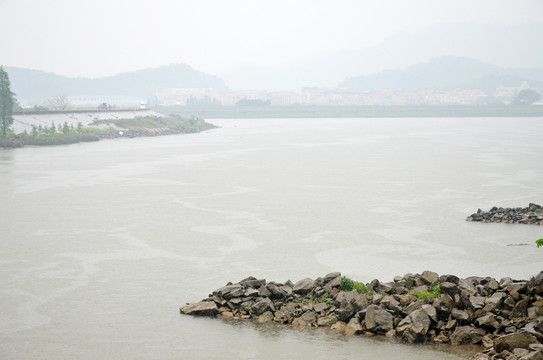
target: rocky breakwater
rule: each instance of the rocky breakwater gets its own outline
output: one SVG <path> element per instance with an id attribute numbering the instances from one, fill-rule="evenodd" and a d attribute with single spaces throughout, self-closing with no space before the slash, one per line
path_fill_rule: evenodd
<path id="1" fill-rule="evenodd" d="M 543 210 L 542 206 L 532 203 L 530 203 L 528 207 L 524 208 L 516 207 L 518 208 L 511 208 L 493 207 L 488 211 L 484 211 L 478 208 L 477 212 L 467 217 L 466 221 L 478 221 L 488 223 L 498 223 L 521 224 L 528 224 L 543 225 Z"/>
<path id="2" fill-rule="evenodd" d="M 188 304 L 180 308 L 182 314 L 202 316 L 219 316 L 226 319 L 251 320 L 257 323 L 271 322 L 288 326 L 303 328 L 325 327 L 347 335 L 383 336 L 402 340 L 408 343 L 445 343 L 453 345 L 482 344 L 482 351 L 476 359 L 503 359 L 514 360 L 543 359 L 543 271 L 528 281 L 518 281 L 508 278 L 497 280 L 490 277 L 470 277 L 462 280 L 453 275 L 440 275 L 426 270 L 421 274 L 398 276 L 391 282 L 383 283 L 375 279 L 368 284 L 362 284 L 342 276 L 338 271 L 316 279 L 304 279 L 294 283 L 290 281 L 281 283 L 249 277 L 235 284 L 230 283 L 216 290 L 202 301 Z"/>

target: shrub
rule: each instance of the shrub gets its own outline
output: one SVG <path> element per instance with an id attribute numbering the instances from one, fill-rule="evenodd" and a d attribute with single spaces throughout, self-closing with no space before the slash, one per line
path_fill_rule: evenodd
<path id="1" fill-rule="evenodd" d="M 434 298 L 441 294 L 440 284 L 438 282 L 438 284 L 434 286 L 431 292 L 427 291 L 421 292 L 414 292 L 411 294 L 415 296 L 419 299 L 424 299 L 428 297 L 430 297 Z"/>
<path id="2" fill-rule="evenodd" d="M 347 292 L 352 291 L 356 291 L 361 294 L 372 295 L 373 295 L 373 293 L 369 288 L 367 285 L 359 283 L 359 282 L 352 280 L 344 276 L 341 280 L 340 286 L 340 290 Z"/>

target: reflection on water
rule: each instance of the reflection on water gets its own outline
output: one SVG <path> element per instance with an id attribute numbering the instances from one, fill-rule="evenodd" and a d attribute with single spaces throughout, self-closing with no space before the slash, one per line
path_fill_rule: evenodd
<path id="1" fill-rule="evenodd" d="M 311 359 L 348 358 L 360 354 L 369 359 L 457 359 L 466 355 L 465 347 L 456 355 L 450 347 L 410 346 L 372 338 L 348 338 L 328 331 L 283 329 L 272 325 L 256 326 L 249 322 L 229 322 L 180 316 L 178 309 L 183 303 L 204 298 L 211 290 L 251 275 L 280 282 L 320 276 L 335 270 L 361 281 L 391 280 L 394 276 L 431 270 L 441 274 L 507 276 L 524 279 L 540 271 L 540 254 L 534 251 L 533 241 L 541 236 L 539 226 L 466 223 L 465 217 L 479 208 L 523 206 L 543 200 L 541 159 L 543 123 L 540 119 L 278 119 L 274 120 L 218 120 L 222 128 L 199 134 L 113 141 L 46 148 L 30 148 L 0 151 L 0 214 L 2 233 L 0 268 L 0 358 L 155 359 L 266 359 L 289 358 Z M 524 242 L 530 246 L 507 246 Z"/>

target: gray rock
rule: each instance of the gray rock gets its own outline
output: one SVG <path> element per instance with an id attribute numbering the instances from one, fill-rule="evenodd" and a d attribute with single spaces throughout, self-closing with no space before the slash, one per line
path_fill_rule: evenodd
<path id="1" fill-rule="evenodd" d="M 337 322 L 331 326 L 331 330 L 335 331 L 339 333 L 344 333 L 346 325 L 346 323 L 342 321 L 339 321 Z"/>
<path id="2" fill-rule="evenodd" d="M 315 324 L 316 322 L 317 317 L 315 312 L 313 311 L 307 311 L 303 313 L 300 318 L 306 322 L 308 324 Z"/>
<path id="3" fill-rule="evenodd" d="M 411 343 L 422 342 L 429 329 L 431 324 L 430 319 L 425 311 L 421 309 L 422 310 L 416 310 L 412 312 L 399 323 L 396 330 L 407 342 Z"/>
<path id="4" fill-rule="evenodd" d="M 271 292 L 267 289 L 267 287 L 263 285 L 263 286 L 260 287 L 258 291 L 259 291 L 258 295 L 261 297 L 268 297 L 272 296 Z"/>
<path id="5" fill-rule="evenodd" d="M 432 284 L 437 281 L 439 276 L 438 275 L 437 273 L 429 271 L 424 271 L 421 275 L 421 280 L 426 284 Z"/>
<path id="6" fill-rule="evenodd" d="M 520 358 L 522 357 L 530 354 L 530 351 L 526 349 L 519 348 L 515 348 L 512 353 L 518 358 Z"/>
<path id="7" fill-rule="evenodd" d="M 496 320 L 495 315 L 491 313 L 487 313 L 487 314 L 480 317 L 475 320 L 476 324 L 480 327 L 486 328 L 488 329 L 492 328 L 493 329 L 498 329 L 501 327 L 500 323 Z"/>
<path id="8" fill-rule="evenodd" d="M 520 332 L 504 335 L 494 339 L 494 348 L 497 353 L 501 352 L 505 350 L 512 351 L 517 348 L 529 349 L 529 345 L 537 342 L 537 339 L 533 336 L 529 334 Z"/>
<path id="9" fill-rule="evenodd" d="M 353 306 L 351 304 L 347 304 L 346 306 L 336 309 L 335 313 L 337 317 L 340 321 L 346 321 L 354 315 L 355 313 Z"/>
<path id="10" fill-rule="evenodd" d="M 366 310 L 365 321 L 366 327 L 369 331 L 376 332 L 381 332 L 385 333 L 393 328 L 393 317 L 390 313 L 376 305 L 370 305 Z"/>
<path id="11" fill-rule="evenodd" d="M 436 309 L 432 306 L 428 304 L 423 304 L 421 310 L 422 310 L 427 314 L 430 319 L 436 323 L 438 321 Z"/>
<path id="12" fill-rule="evenodd" d="M 293 292 L 297 294 L 305 295 L 306 294 L 313 290 L 314 286 L 314 281 L 311 279 L 308 278 L 301 280 L 296 283 L 293 288 Z"/>
<path id="13" fill-rule="evenodd" d="M 275 312 L 274 321 L 281 324 L 287 324 L 291 322 L 292 320 L 292 316 L 289 317 L 287 313 L 285 311 L 281 310 L 278 310 Z"/>
<path id="14" fill-rule="evenodd" d="M 466 311 L 455 309 L 453 309 L 451 313 L 452 317 L 455 319 L 464 321 L 468 321 L 469 319 L 469 315 Z"/>
<path id="15" fill-rule="evenodd" d="M 325 303 L 318 303 L 313 306 L 314 311 L 318 312 L 322 312 L 328 309 L 329 305 Z"/>
<path id="16" fill-rule="evenodd" d="M 418 300 L 414 302 L 413 302 L 406 307 L 404 311 L 405 314 L 408 314 L 416 310 L 420 310 L 425 303 L 425 301 L 423 300 Z"/>
<path id="17" fill-rule="evenodd" d="M 216 296 L 226 299 L 230 299 L 234 297 L 239 297 L 243 296 L 244 292 L 245 292 L 243 286 L 240 284 L 234 284 L 232 285 L 227 285 L 214 291 L 213 290 L 213 295 Z"/>
<path id="18" fill-rule="evenodd" d="M 396 313 L 400 314 L 402 311 L 402 307 L 401 307 L 399 302 L 392 296 L 388 295 L 385 295 L 381 301 L 381 306 L 385 306 L 387 309 L 391 310 L 395 313 Z"/>
<path id="19" fill-rule="evenodd" d="M 433 303 L 433 305 L 436 309 L 438 312 L 447 314 L 451 312 L 454 307 L 454 301 L 449 294 L 439 294 L 435 299 Z"/>
<path id="20" fill-rule="evenodd" d="M 259 293 L 260 292 L 256 289 L 252 288 L 249 288 L 244 292 L 243 296 L 246 297 L 256 297 Z"/>
<path id="21" fill-rule="evenodd" d="M 426 285 L 420 285 L 410 291 L 411 294 L 415 293 L 428 292 L 429 290 L 428 286 Z"/>
<path id="22" fill-rule="evenodd" d="M 339 277 L 341 280 L 341 273 L 339 272 L 334 272 L 327 274 L 323 279 L 323 283 L 326 284 L 332 280 L 333 280 Z M 338 285 L 339 287 L 339 284 Z"/>
<path id="23" fill-rule="evenodd" d="M 263 298 L 252 305 L 250 309 L 250 312 L 255 315 L 260 315 L 267 311 L 272 310 L 270 311 L 275 311 L 275 308 L 273 302 L 268 298 Z"/>
<path id="24" fill-rule="evenodd" d="M 512 316 L 516 318 L 519 317 L 526 316 L 527 314 L 527 308 L 531 299 L 528 297 L 526 297 L 521 300 L 517 302 L 513 309 Z"/>
<path id="25" fill-rule="evenodd" d="M 266 289 L 268 290 L 270 294 L 270 298 L 274 299 L 278 299 L 283 298 L 287 296 L 287 292 L 281 287 L 283 286 L 278 284 L 271 282 L 266 285 Z"/>
<path id="26" fill-rule="evenodd" d="M 363 332 L 363 328 L 357 318 L 352 318 L 346 326 L 344 330 L 345 335 L 349 336 L 361 334 Z"/>
<path id="27" fill-rule="evenodd" d="M 458 345 L 477 344 L 481 342 L 483 337 L 485 334 L 485 330 L 475 328 L 470 326 L 461 326 L 456 328 L 456 329 L 450 338 L 451 345 Z"/>
<path id="28" fill-rule="evenodd" d="M 264 279 L 257 279 L 251 276 L 239 282 L 239 284 L 240 284 L 245 287 L 258 288 L 259 288 L 267 283 L 266 282 Z"/>
<path id="29" fill-rule="evenodd" d="M 440 286 L 442 293 L 450 295 L 451 297 L 458 292 L 457 285 L 453 283 L 449 282 L 443 282 L 445 283 L 441 283 Z"/>
<path id="30" fill-rule="evenodd" d="M 180 311 L 182 314 L 200 316 L 216 316 L 219 312 L 216 304 L 212 301 L 201 301 L 203 302 L 193 303 L 188 305 L 180 308 Z"/>
<path id="31" fill-rule="evenodd" d="M 469 298 L 469 302 L 472 309 L 477 310 L 477 309 L 481 309 L 484 307 L 486 298 L 485 297 L 475 296 L 470 296 Z"/>
<path id="32" fill-rule="evenodd" d="M 489 297 L 485 299 L 485 305 L 484 309 L 487 311 L 493 311 L 498 308 L 503 304 L 506 294 L 502 292 L 496 292 Z"/>
<path id="33" fill-rule="evenodd" d="M 335 303 L 334 303 L 337 308 L 336 313 L 338 319 L 342 321 L 346 321 L 356 313 L 366 308 L 368 304 L 368 300 L 366 295 L 355 292 L 340 292 L 336 297 Z"/>
<path id="34" fill-rule="evenodd" d="M 457 276 L 448 274 L 446 275 L 442 275 L 438 278 L 438 282 L 441 284 L 445 283 L 446 282 L 452 283 L 456 285 L 458 284 L 459 280 L 459 279 Z"/>
<path id="35" fill-rule="evenodd" d="M 518 360 L 543 360 L 543 351 L 532 351 L 534 352 L 530 352 L 529 354 L 522 357 Z"/>
<path id="36" fill-rule="evenodd" d="M 324 317 L 319 317 L 317 320 L 317 325 L 320 326 L 331 326 L 337 322 L 338 320 L 336 316 L 332 314 Z"/>
<path id="37" fill-rule="evenodd" d="M 272 322 L 274 318 L 274 316 L 272 312 L 271 311 L 267 311 L 262 314 L 256 319 L 256 323 L 261 323 Z"/>

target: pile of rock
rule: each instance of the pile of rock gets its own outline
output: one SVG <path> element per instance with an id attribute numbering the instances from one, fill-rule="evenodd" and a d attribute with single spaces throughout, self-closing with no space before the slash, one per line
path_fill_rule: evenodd
<path id="1" fill-rule="evenodd" d="M 505 278 L 498 281 L 489 277 L 470 277 L 462 280 L 453 275 L 438 276 L 435 272 L 426 271 L 419 275 L 408 274 L 402 277 L 395 277 L 393 282 L 385 283 L 374 280 L 367 286 L 367 293 L 341 291 L 342 277 L 338 271 L 316 279 L 306 279 L 296 282 L 277 283 L 251 277 L 234 284 L 230 283 L 216 290 L 201 302 L 187 304 L 179 310 L 184 314 L 206 316 L 220 316 L 233 319 L 250 319 L 258 323 L 271 322 L 299 327 L 327 327 L 347 335 L 382 335 L 399 338 L 409 343 L 448 343 L 453 345 L 482 344 L 485 352 L 478 354 L 478 359 L 543 359 L 543 271 L 529 281 L 516 281 L 510 278 Z M 432 294 L 431 289 L 441 289 Z M 421 294 L 432 295 L 422 298 Z"/>
<path id="2" fill-rule="evenodd" d="M 543 210 L 542 206 L 532 203 L 531 202 L 527 208 L 511 208 L 493 207 L 487 212 L 480 209 L 475 213 L 467 217 L 466 221 L 479 221 L 487 223 L 493 222 L 496 223 L 523 224 L 528 224 L 543 225 Z"/>

